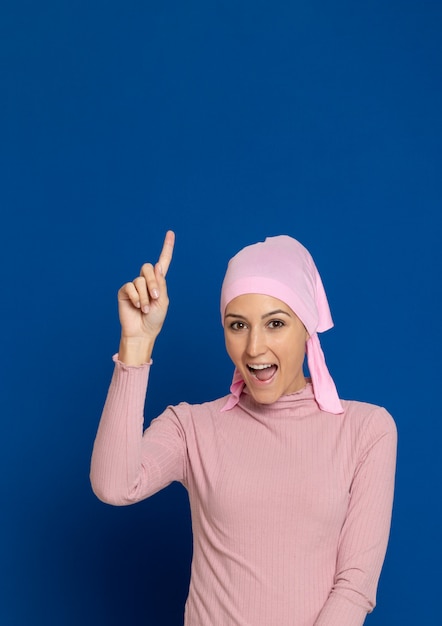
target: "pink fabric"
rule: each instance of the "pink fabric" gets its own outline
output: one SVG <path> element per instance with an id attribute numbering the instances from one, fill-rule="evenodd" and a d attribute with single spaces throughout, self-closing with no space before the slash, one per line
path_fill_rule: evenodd
<path id="1" fill-rule="evenodd" d="M 180 481 L 188 491 L 192 516 L 193 556 L 189 594 L 186 605 L 185 626 L 361 626 L 376 602 L 376 589 L 389 535 L 395 471 L 396 433 L 394 422 L 385 409 L 361 402 L 343 401 L 344 413 L 334 417 L 319 409 L 310 385 L 269 405 L 257 404 L 246 390 L 232 411 L 221 413 L 225 398 L 196 405 L 184 403 L 166 409 L 143 433 L 143 420 L 149 366 L 127 367 L 116 360 L 115 370 L 95 442 L 91 470 L 92 487 L 99 498 L 113 505 L 127 505 L 145 499 L 174 481 Z M 129 579 L 137 573 L 128 571 Z M 145 567 L 156 567 L 150 561 Z"/>
<path id="2" fill-rule="evenodd" d="M 302 321 L 310 336 L 306 344 L 307 360 L 316 401 L 322 410 L 335 414 L 343 413 L 343 409 L 333 380 L 328 370 L 317 333 L 334 327 L 327 299 L 320 275 L 308 250 L 296 240 L 286 235 L 280 235 L 244 248 L 230 260 L 222 286 L 221 297 L 221 316 L 223 324 L 226 305 L 237 296 L 249 293 L 268 295 L 279 299 L 287 304 Z M 235 370 L 230 390 L 231 395 L 222 410 L 229 410 L 236 405 L 244 387 L 244 382 L 239 372 Z"/>

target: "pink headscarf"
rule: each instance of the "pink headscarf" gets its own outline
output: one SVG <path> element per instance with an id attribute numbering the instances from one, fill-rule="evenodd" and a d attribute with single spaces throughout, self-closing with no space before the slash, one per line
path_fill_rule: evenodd
<path id="1" fill-rule="evenodd" d="M 306 343 L 307 360 L 316 401 L 322 410 L 335 414 L 344 412 L 334 383 L 328 370 L 317 333 L 334 327 L 325 291 L 318 271 L 308 250 L 296 240 L 286 235 L 280 235 L 244 248 L 230 260 L 221 290 L 221 318 L 224 325 L 224 315 L 227 304 L 237 296 L 250 293 L 268 295 L 279 299 L 289 306 L 301 320 L 309 333 L 309 338 Z M 222 410 L 229 410 L 237 404 L 245 383 L 236 368 L 231 387 L 231 395 Z"/>

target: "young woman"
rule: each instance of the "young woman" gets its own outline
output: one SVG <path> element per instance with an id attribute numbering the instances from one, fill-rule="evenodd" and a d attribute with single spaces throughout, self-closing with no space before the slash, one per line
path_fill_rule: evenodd
<path id="1" fill-rule="evenodd" d="M 169 408 L 143 432 L 143 412 L 152 351 L 169 305 L 165 276 L 172 258 L 174 235 L 169 230 L 157 265 L 144 264 L 140 276 L 119 290 L 119 312 L 122 330 L 115 369 L 95 442 L 91 470 L 92 487 L 99 498 L 114 505 L 131 504 L 148 497 L 175 480 L 181 482 L 189 492 L 194 543 L 190 588 L 185 610 L 185 626 L 360 626 L 374 606 L 377 585 L 388 541 L 393 496 L 396 449 L 396 426 L 385 409 L 370 404 L 340 399 L 326 365 L 317 334 L 333 326 L 322 281 L 310 254 L 300 243 L 285 234 L 245 248 L 230 261 L 222 287 L 221 314 L 227 351 L 236 367 L 229 396 L 199 405 L 180 404 Z M 303 364 L 306 354 L 311 378 L 304 378 Z"/>

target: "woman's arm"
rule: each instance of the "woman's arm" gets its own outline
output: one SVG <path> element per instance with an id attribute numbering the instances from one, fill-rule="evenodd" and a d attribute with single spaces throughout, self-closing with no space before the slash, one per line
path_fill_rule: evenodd
<path id="1" fill-rule="evenodd" d="M 158 263 L 154 266 L 150 264 L 143 265 L 140 276 L 120 289 L 118 295 L 121 335 L 119 355 L 115 359 L 116 365 L 95 441 L 91 465 L 91 481 L 94 492 L 100 499 L 113 504 L 129 504 L 150 495 L 173 480 L 182 480 L 183 464 L 182 458 L 183 436 L 178 424 L 166 418 L 161 421 L 161 434 L 157 435 L 158 427 L 148 429 L 143 436 L 144 406 L 151 355 L 156 338 L 161 330 L 169 304 L 165 277 L 172 257 L 174 242 L 174 233 L 168 231 Z"/>
<path id="2" fill-rule="evenodd" d="M 162 416 L 153 421 L 143 434 L 145 396 L 150 366 L 128 366 L 120 362 L 115 355 L 115 367 L 96 437 L 92 456 L 90 477 L 93 490 L 97 497 L 108 504 L 119 505 L 129 505 L 148 497 L 174 481 L 185 481 L 186 444 L 185 435 L 180 423 L 172 411 L 166 410 Z"/>
<path id="3" fill-rule="evenodd" d="M 392 418 L 384 409 L 376 408 L 366 430 L 364 443 L 359 462 L 351 485 L 349 509 L 341 533 L 334 585 L 329 597 L 316 621 L 314 626 L 362 626 L 367 613 L 371 612 L 375 606 L 377 585 L 387 546 L 390 528 L 395 476 L 397 436 L 396 428 Z"/>

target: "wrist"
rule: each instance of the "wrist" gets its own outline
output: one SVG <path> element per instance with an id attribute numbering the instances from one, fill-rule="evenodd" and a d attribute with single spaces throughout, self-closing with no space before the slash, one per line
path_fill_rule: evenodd
<path id="1" fill-rule="evenodd" d="M 118 360 L 127 365 L 137 366 L 150 362 L 155 340 L 150 338 L 139 338 L 127 337 L 121 336 L 118 354 Z"/>

